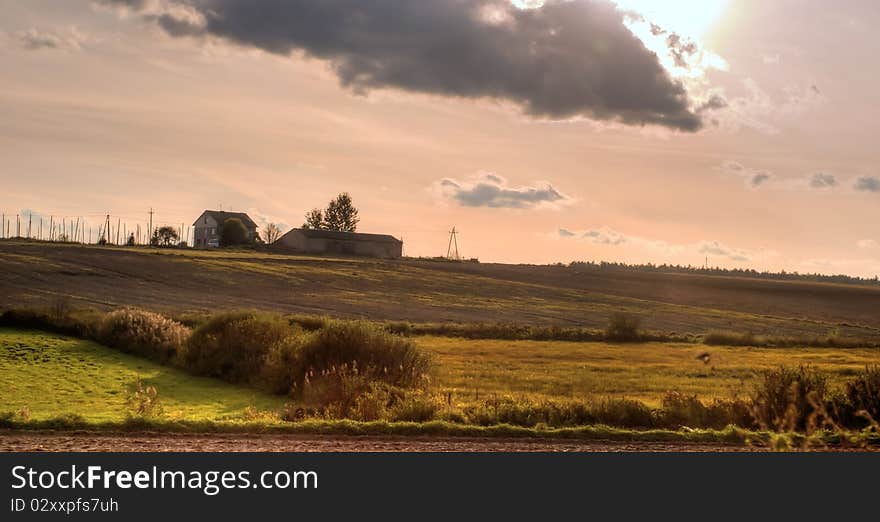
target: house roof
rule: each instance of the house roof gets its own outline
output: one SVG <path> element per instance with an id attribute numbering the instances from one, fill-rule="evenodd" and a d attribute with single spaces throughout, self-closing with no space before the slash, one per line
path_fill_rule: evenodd
<path id="1" fill-rule="evenodd" d="M 303 229 L 293 229 L 287 233 L 301 233 L 306 237 L 312 239 L 332 239 L 337 240 L 360 241 L 403 243 L 391 235 L 383 234 L 358 233 L 313 229 Z"/>
<path id="2" fill-rule="evenodd" d="M 222 224 L 226 219 L 233 218 L 237 218 L 241 220 L 245 227 L 251 229 L 251 228 L 256 229 L 257 227 L 256 223 L 245 213 L 239 212 L 229 212 L 223 211 L 205 210 L 201 216 L 193 224 L 193 226 L 197 226 L 202 218 L 207 215 L 213 218 L 218 224 Z"/>

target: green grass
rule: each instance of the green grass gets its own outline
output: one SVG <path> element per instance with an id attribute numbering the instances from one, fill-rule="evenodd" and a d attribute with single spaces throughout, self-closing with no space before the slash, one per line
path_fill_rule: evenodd
<path id="1" fill-rule="evenodd" d="M 43 332 L 0 328 L 0 428 L 29 429 L 83 429 L 102 431 L 208 432 L 399 436 L 529 437 L 599 440 L 772 445 L 793 448 L 816 444 L 877 444 L 876 436 L 869 433 L 800 435 L 763 433 L 730 427 L 724 429 L 634 430 L 599 425 L 551 428 L 546 426 L 524 427 L 506 425 L 476 426 L 440 421 L 426 423 L 313 419 L 286 423 L 277 416 L 287 399 L 210 379 L 197 377 L 86 341 Z M 437 387 L 455 391 L 456 402 L 466 403 L 494 393 L 536 398 L 585 398 L 598 395 L 618 395 L 654 403 L 669 389 L 685 390 L 704 397 L 727 396 L 735 389 L 741 391 L 756 371 L 777 366 L 781 362 L 812 363 L 830 375 L 834 383 L 876 359 L 877 350 L 712 348 L 718 361 L 714 371 L 693 360 L 694 345 L 649 344 L 633 345 L 523 341 L 491 341 L 425 337 L 418 342 L 437 356 L 440 369 Z M 155 419 L 130 418 L 126 405 L 127 387 L 137 379 L 158 387 L 165 414 Z M 30 412 L 27 418 L 14 414 L 24 408 Z"/>
<path id="2" fill-rule="evenodd" d="M 283 407 L 284 399 L 211 379 L 194 377 L 175 369 L 163 366 L 86 341 L 42 332 L 0 329 L 0 411 L 16 411 L 27 407 L 34 422 L 71 414 L 80 415 L 89 423 L 124 421 L 127 414 L 126 400 L 129 386 L 138 378 L 158 389 L 167 421 L 225 421 L 242 419 L 246 408 L 251 407 L 261 411 L 276 411 Z"/>
<path id="3" fill-rule="evenodd" d="M 702 399 L 744 397 L 760 371 L 781 366 L 812 365 L 827 375 L 833 387 L 880 358 L 880 349 L 725 347 L 668 343 L 621 344 L 545 341 L 469 340 L 439 337 L 419 337 L 419 346 L 435 354 L 438 362 L 437 386 L 452 393 L 456 401 L 467 404 L 496 395 L 509 395 L 533 398 L 570 399 L 600 398 L 609 396 L 636 399 L 652 406 L 658 406 L 664 393 L 674 390 L 696 395 Z M 704 351 L 711 353 L 711 364 L 707 365 L 695 358 Z"/>

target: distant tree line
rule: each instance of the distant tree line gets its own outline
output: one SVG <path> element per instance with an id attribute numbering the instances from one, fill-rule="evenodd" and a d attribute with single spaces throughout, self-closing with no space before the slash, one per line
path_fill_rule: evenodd
<path id="1" fill-rule="evenodd" d="M 642 272 L 665 273 L 682 273 L 740 277 L 770 280 L 790 280 L 835 283 L 873 285 L 880 285 L 880 277 L 866 278 L 844 275 L 827 275 L 815 273 L 803 273 L 782 271 L 778 272 L 763 271 L 736 268 L 731 269 L 716 267 L 695 267 L 690 265 L 652 264 L 631 264 L 612 262 L 575 261 L 567 266 L 574 271 L 613 272 Z"/>

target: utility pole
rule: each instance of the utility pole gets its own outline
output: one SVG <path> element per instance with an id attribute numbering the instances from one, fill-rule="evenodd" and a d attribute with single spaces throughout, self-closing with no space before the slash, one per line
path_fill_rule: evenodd
<path id="1" fill-rule="evenodd" d="M 31 239 L 32 223 L 32 214 L 29 210 L 29 217 L 27 237 L 29 239 Z"/>
<path id="2" fill-rule="evenodd" d="M 20 238 L 21 237 L 20 230 L 20 219 L 18 214 L 16 214 L 16 221 L 17 225 L 16 230 L 16 238 Z"/>
<path id="3" fill-rule="evenodd" d="M 459 261 L 461 259 L 458 247 L 457 241 L 457 237 L 458 233 L 455 226 L 450 232 L 450 236 L 449 243 L 447 251 L 447 259 Z"/>
<path id="4" fill-rule="evenodd" d="M 43 218 L 41 214 L 40 218 L 39 229 L 39 235 L 38 240 L 42 241 L 43 237 L 42 238 L 43 230 Z"/>
<path id="5" fill-rule="evenodd" d="M 120 229 L 121 218 L 118 218 L 117 222 L 116 233 L 116 240 L 115 244 L 118 245 L 119 245 L 119 227 Z"/>
<path id="6" fill-rule="evenodd" d="M 0 221 L 0 235 L 1 233 L 4 239 L 6 238 L 5 229 L 6 231 L 5 220 L 5 213 L 3 213 L 2 216 L 2 221 Z"/>
<path id="7" fill-rule="evenodd" d="M 152 208 L 152 206 L 149 211 L 149 229 L 147 233 L 147 239 L 149 243 L 151 236 L 152 238 L 153 230 L 153 216 L 154 212 Z"/>

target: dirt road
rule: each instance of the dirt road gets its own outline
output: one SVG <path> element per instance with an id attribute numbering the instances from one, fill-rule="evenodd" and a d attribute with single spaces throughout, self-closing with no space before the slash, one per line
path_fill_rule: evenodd
<path id="1" fill-rule="evenodd" d="M 42 451 L 129 452 L 189 452 L 193 451 L 216 452 L 646 452 L 668 452 L 673 451 L 700 452 L 764 451 L 761 448 L 709 444 L 583 441 L 541 439 L 503 439 L 320 436 L 260 434 L 107 434 L 81 432 L 9 432 L 0 432 L 0 452 Z"/>

